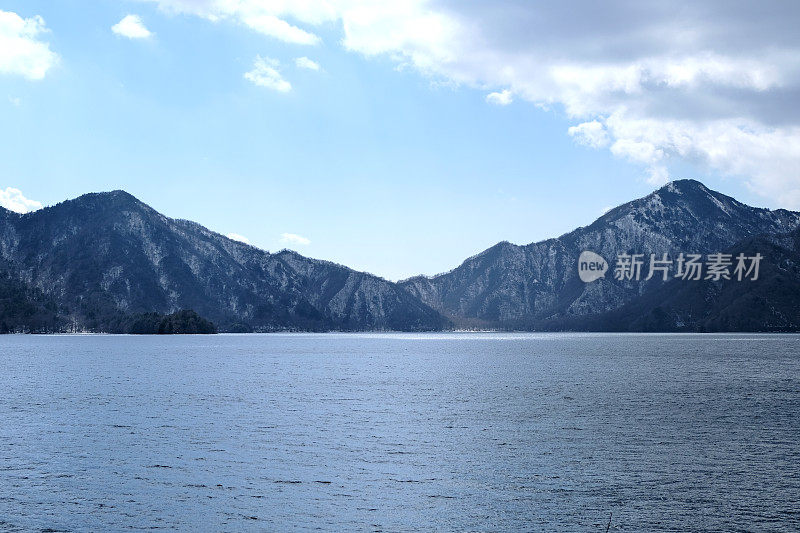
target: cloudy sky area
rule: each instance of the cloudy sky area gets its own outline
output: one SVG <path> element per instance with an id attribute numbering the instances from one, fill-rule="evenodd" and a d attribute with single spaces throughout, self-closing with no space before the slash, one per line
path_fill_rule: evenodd
<path id="1" fill-rule="evenodd" d="M 124 189 L 168 215 L 190 219 L 270 251 L 286 247 L 395 279 L 418 273 L 435 274 L 502 239 L 522 244 L 550 237 L 591 222 L 603 209 L 642 195 L 671 179 L 690 177 L 754 205 L 800 209 L 800 6 L 797 2 L 619 2 L 437 1 L 371 2 L 367 1 L 169 0 L 58 2 L 0 1 L 0 204 L 22 212 L 95 190 Z"/>

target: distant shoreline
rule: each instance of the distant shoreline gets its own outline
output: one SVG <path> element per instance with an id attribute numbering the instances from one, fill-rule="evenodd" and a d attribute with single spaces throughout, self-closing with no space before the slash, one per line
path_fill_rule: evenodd
<path id="1" fill-rule="evenodd" d="M 384 335 L 463 335 L 498 334 L 519 335 L 523 334 L 540 335 L 576 334 L 595 335 L 766 335 L 799 335 L 799 331 L 717 331 L 713 332 L 685 331 L 649 331 L 645 332 L 627 331 L 543 331 L 521 330 L 451 330 L 427 331 L 373 330 L 347 331 L 343 330 L 319 331 L 308 330 L 302 331 L 233 332 L 200 333 L 145 334 L 98 332 L 51 332 L 47 333 L 37 332 L 30 333 L 22 332 L 9 332 L 0 334 L 0 338 L 16 336 L 79 337 L 149 337 L 205 336 L 255 336 L 278 335 L 288 336 L 317 335 L 362 335 L 367 334 Z"/>

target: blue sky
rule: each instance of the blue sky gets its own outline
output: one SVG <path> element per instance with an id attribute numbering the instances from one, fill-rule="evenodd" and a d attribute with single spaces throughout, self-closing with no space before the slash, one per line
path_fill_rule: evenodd
<path id="1" fill-rule="evenodd" d="M 351 7 L 325 8 L 306 1 L 302 12 L 256 0 L 236 4 L 222 0 L 106 1 L 24 1 L 0 1 L 0 11 L 28 21 L 41 17 L 37 30 L 21 34 L 0 24 L 0 96 L 0 191 L 13 186 L 29 199 L 48 205 L 92 191 L 124 189 L 168 216 L 194 220 L 218 232 L 244 235 L 253 245 L 272 251 L 287 247 L 396 280 L 416 274 L 434 274 L 457 266 L 462 260 L 502 240 L 523 244 L 557 235 L 591 222 L 607 208 L 646 194 L 668 179 L 692 177 L 752 205 L 797 208 L 795 199 L 796 172 L 783 170 L 795 163 L 797 125 L 776 123 L 765 114 L 745 116 L 723 110 L 700 121 L 666 109 L 669 102 L 699 104 L 709 84 L 747 91 L 755 109 L 786 83 L 769 78 L 773 66 L 781 74 L 795 67 L 705 44 L 674 57 L 691 82 L 676 81 L 673 66 L 662 86 L 648 84 L 661 67 L 645 58 L 607 57 L 588 60 L 558 42 L 558 30 L 550 38 L 566 55 L 577 54 L 584 71 L 548 69 L 571 78 L 557 87 L 511 63 L 503 70 L 503 58 L 552 53 L 528 47 L 532 38 L 509 23 L 524 3 L 497 4 L 498 16 L 486 18 L 479 3 L 457 13 L 452 6 L 417 2 L 400 16 L 393 12 L 360 31 Z M 623 89 L 626 115 L 606 101 L 620 90 L 600 93 L 594 80 L 623 75 L 616 65 L 644 64 L 650 76 L 638 91 Z M 481 46 L 494 54 L 481 66 L 459 36 L 470 20 L 495 25 L 481 29 Z M 777 169 L 766 177 L 755 176 L 734 152 L 765 150 Z M 255 84 L 244 75 L 255 70 L 260 56 L 285 85 Z M 766 66 L 759 79 L 716 74 L 733 65 L 754 72 L 750 60 Z M 741 136 L 756 131 L 742 148 L 713 144 L 730 130 Z M 446 22 L 443 34 L 459 45 L 416 30 L 430 20 Z M 150 36 L 135 35 L 138 25 L 111 31 L 126 15 L 136 15 Z M 21 42 L 40 43 L 40 47 L 13 60 Z M 698 76 L 683 57 L 708 59 Z M 686 150 L 678 144 L 682 134 L 705 151 Z M 320 70 L 302 68 L 294 62 L 302 56 L 314 61 Z M 665 140 L 652 131 L 680 131 Z M 665 86 L 675 92 L 665 101 L 659 93 Z M 594 64 L 607 65 L 601 73 L 591 69 Z M 311 34 L 314 44 L 299 42 Z"/>

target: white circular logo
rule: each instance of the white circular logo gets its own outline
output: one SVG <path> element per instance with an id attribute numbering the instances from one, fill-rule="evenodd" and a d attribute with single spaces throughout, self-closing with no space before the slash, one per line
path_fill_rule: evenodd
<path id="1" fill-rule="evenodd" d="M 594 281 L 600 278 L 604 278 L 605 274 L 608 269 L 608 264 L 602 256 L 590 251 L 584 251 L 579 255 L 578 266 L 578 273 L 581 280 L 587 283 Z"/>

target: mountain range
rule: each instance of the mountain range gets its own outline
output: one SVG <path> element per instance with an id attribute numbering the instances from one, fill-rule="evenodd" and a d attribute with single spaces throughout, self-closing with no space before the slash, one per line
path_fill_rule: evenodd
<path id="1" fill-rule="evenodd" d="M 612 209 L 590 225 L 553 239 L 519 246 L 504 241 L 468 259 L 452 271 L 431 277 L 419 276 L 396 283 L 334 263 L 308 258 L 287 249 L 274 254 L 230 239 L 193 222 L 166 217 L 124 191 L 92 193 L 29 213 L 19 214 L 0 208 L 0 332 L 62 331 L 127 332 L 144 317 L 191 309 L 223 331 L 350 331 L 383 330 L 425 331 L 461 328 L 532 330 L 667 331 L 791 331 L 800 329 L 800 212 L 752 208 L 690 179 L 672 182 L 647 196 Z M 586 249 L 612 260 L 620 254 L 662 254 L 761 253 L 764 257 L 759 281 L 616 280 L 611 274 L 587 284 L 578 278 L 577 258 Z"/>
<path id="2" fill-rule="evenodd" d="M 400 284 L 424 302 L 452 319 L 487 327 L 501 326 L 516 329 L 582 329 L 588 322 L 579 318 L 601 315 L 619 309 L 659 287 L 663 282 L 619 281 L 610 276 L 588 284 L 580 281 L 577 271 L 577 259 L 582 251 L 591 250 L 610 260 L 621 254 L 667 255 L 674 257 L 681 253 L 711 254 L 723 252 L 746 239 L 757 236 L 778 237 L 795 230 L 800 222 L 800 213 L 780 209 L 772 211 L 748 206 L 720 193 L 710 190 L 696 180 L 673 181 L 649 195 L 612 209 L 588 226 L 579 228 L 560 237 L 522 246 L 502 242 L 467 260 L 450 272 L 431 277 L 418 276 Z M 697 283 L 683 282 L 682 288 L 691 292 L 701 290 Z"/>

